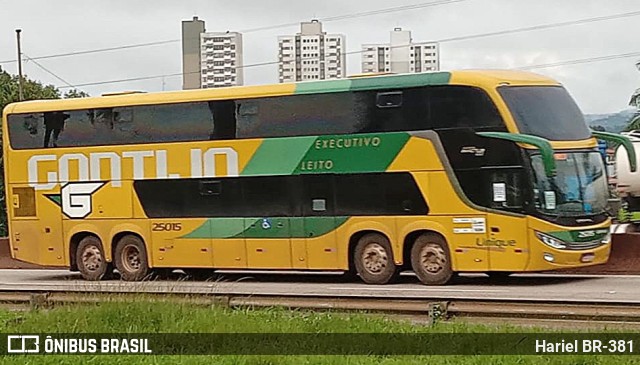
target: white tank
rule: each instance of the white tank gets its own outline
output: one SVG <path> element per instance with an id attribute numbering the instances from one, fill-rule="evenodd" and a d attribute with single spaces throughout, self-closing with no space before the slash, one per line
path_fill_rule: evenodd
<path id="1" fill-rule="evenodd" d="M 640 131 L 633 131 L 628 133 L 622 133 L 631 139 L 636 153 L 636 164 L 638 168 L 635 172 L 631 172 L 629 164 L 629 159 L 626 151 L 622 146 L 618 146 L 615 153 L 615 167 L 618 193 L 622 196 L 640 196 Z"/>

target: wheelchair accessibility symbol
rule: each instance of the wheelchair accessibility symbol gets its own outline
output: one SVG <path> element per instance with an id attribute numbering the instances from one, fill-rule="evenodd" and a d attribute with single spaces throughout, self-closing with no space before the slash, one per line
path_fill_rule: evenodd
<path id="1" fill-rule="evenodd" d="M 271 228 L 271 224 L 269 220 L 265 218 L 261 220 L 263 221 L 262 222 L 261 225 L 263 229 L 269 229 Z"/>

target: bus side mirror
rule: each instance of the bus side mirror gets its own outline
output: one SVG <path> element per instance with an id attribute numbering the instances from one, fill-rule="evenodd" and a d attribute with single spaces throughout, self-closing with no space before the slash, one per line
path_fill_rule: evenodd
<path id="1" fill-rule="evenodd" d="M 541 137 L 525 134 L 518 134 L 503 132 L 478 132 L 475 134 L 483 137 L 499 139 L 531 145 L 537 148 L 540 152 L 546 175 L 550 177 L 555 176 L 556 171 L 556 167 L 553 148 L 551 144 L 548 140 Z"/>
<path id="2" fill-rule="evenodd" d="M 627 153 L 631 172 L 637 172 L 637 159 L 634 146 L 630 139 L 628 137 L 621 135 L 612 133 L 597 131 L 592 131 L 592 133 L 596 138 L 617 143 L 622 145 L 625 149 Z"/>

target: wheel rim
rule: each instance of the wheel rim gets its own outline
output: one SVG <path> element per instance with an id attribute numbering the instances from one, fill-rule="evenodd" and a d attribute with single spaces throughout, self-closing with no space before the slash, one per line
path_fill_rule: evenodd
<path id="1" fill-rule="evenodd" d="M 420 257 L 420 261 L 422 266 L 428 274 L 437 274 L 445 269 L 447 264 L 447 258 L 443 248 L 436 244 L 428 244 L 421 250 Z"/>
<path id="2" fill-rule="evenodd" d="M 103 262 L 101 250 L 96 246 L 91 245 L 86 247 L 83 252 L 81 258 L 83 267 L 88 271 L 92 271 L 93 272 L 98 271 L 101 267 Z"/>
<path id="3" fill-rule="evenodd" d="M 142 264 L 140 251 L 133 245 L 128 245 L 123 248 L 121 256 L 121 261 L 123 265 L 125 270 L 129 272 L 133 272 L 137 271 L 141 268 Z"/>
<path id="4" fill-rule="evenodd" d="M 376 242 L 371 244 L 367 245 L 363 251 L 362 257 L 362 261 L 366 270 L 371 273 L 378 274 L 382 272 L 388 265 L 388 255 L 384 247 Z"/>

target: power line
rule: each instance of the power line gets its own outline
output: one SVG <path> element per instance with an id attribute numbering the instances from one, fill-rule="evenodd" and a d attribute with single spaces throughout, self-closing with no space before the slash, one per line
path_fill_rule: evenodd
<path id="1" fill-rule="evenodd" d="M 51 71 L 46 68 L 36 61 L 24 53 L 22 53 L 23 56 L 34 63 L 35 64 L 40 68 L 60 81 L 67 85 L 71 88 L 74 88 L 74 86 L 63 79 Z"/>
<path id="2" fill-rule="evenodd" d="M 166 44 L 174 42 L 178 42 L 181 40 L 170 40 L 166 41 L 161 41 L 144 43 L 128 45 L 105 48 L 90 50 L 78 51 L 62 53 L 50 55 L 34 57 L 30 59 L 37 60 L 55 58 L 88 54 L 119 50 L 150 46 Z M 16 62 L 18 60 L 8 60 L 6 61 L 0 61 L 0 65 L 1 64 Z"/>
<path id="3" fill-rule="evenodd" d="M 363 17 L 388 13 L 419 9 L 433 6 L 442 5 L 466 1 L 469 0 L 441 0 L 429 2 L 388 8 L 364 12 L 334 16 L 318 19 L 321 21 L 328 22 Z M 160 45 L 180 42 L 181 39 L 168 40 L 135 44 L 88 50 L 77 51 L 34 57 L 33 59 L 37 60 L 89 54 L 120 50 Z M 241 33 L 248 33 L 281 28 L 299 25 L 301 23 L 287 23 L 281 24 L 247 29 L 238 31 Z M 0 64 L 13 63 L 18 60 L 10 60 L 0 61 Z"/>
<path id="4" fill-rule="evenodd" d="M 130 81 L 141 81 L 145 80 L 161 78 L 166 77 L 173 77 L 185 75 L 196 74 L 201 73 L 198 71 L 193 72 L 183 73 L 182 72 L 178 73 L 165 74 L 152 76 L 146 76 L 131 78 L 120 79 L 105 81 L 90 82 L 88 83 L 76 84 L 76 87 L 88 86 L 103 85 L 103 84 L 120 83 Z M 274 64 L 273 61 L 266 62 L 253 64 L 243 66 L 239 66 L 236 68 L 245 68 L 265 66 Z M 60 89 L 69 88 L 65 86 L 60 87 Z M 275 62 L 276 65 L 279 62 Z"/>
<path id="5" fill-rule="evenodd" d="M 584 24 L 589 23 L 636 16 L 640 15 L 640 11 L 629 12 L 562 22 L 525 27 L 493 32 L 454 37 L 441 39 L 433 42 L 442 43 L 518 33 L 574 25 Z M 372 15 L 397 11 L 409 10 L 424 7 L 440 5 L 468 0 L 442 0 L 433 2 L 410 5 L 376 10 L 358 13 L 323 18 L 323 21 L 331 21 Z M 59 57 L 100 52 L 128 48 L 132 48 L 164 44 L 178 41 L 180 40 L 168 40 L 155 42 L 93 50 L 66 53 L 54 55 L 29 58 L 32 60 L 47 58 Z M 90 86 L 131 81 L 138 81 L 166 77 L 171 77 L 183 75 L 183 73 L 174 73 L 154 76 L 149 76 L 78 84 L 78 86 Z M 245 33 L 299 24 L 297 23 L 289 23 L 266 27 L 248 29 L 241 32 Z M 279 61 L 269 61 L 259 63 L 244 65 L 237 68 L 248 68 L 279 64 Z M 367 50 L 362 49 L 345 52 L 345 55 L 361 54 Z M 184 75 L 201 73 L 197 70 L 196 72 L 186 73 Z M 554 67 L 552 65 L 543 67 Z M 69 83 L 63 82 L 68 85 Z"/>
<path id="6" fill-rule="evenodd" d="M 518 28 L 494 32 L 468 35 L 441 39 L 433 42 L 441 43 L 482 38 L 517 33 L 567 26 L 622 18 L 636 16 L 640 15 L 640 11 L 629 12 L 597 17 L 580 19 L 577 20 L 546 24 L 534 26 Z M 241 68 L 248 68 L 255 67 L 278 64 L 280 61 L 271 61 L 245 65 Z M 143 80 L 156 78 L 178 76 L 183 74 L 169 74 L 164 75 L 144 77 Z M 91 86 L 112 83 L 105 80 L 105 82 L 97 82 L 82 84 L 82 86 Z M 345 55 L 351 55 L 365 52 L 365 50 L 354 50 L 345 52 Z M 116 82 L 123 82 L 128 79 L 114 80 Z M 185 73 L 185 75 L 199 73 L 198 71 L 191 73 Z M 135 78 L 130 81 L 137 81 L 141 78 Z"/>
<path id="7" fill-rule="evenodd" d="M 442 0 L 430 2 L 388 8 L 356 13 L 321 18 L 317 19 L 322 22 L 328 22 L 337 21 L 356 18 L 402 11 L 419 9 L 434 6 L 443 5 L 460 2 L 469 0 Z M 239 31 L 242 33 L 247 33 L 259 31 L 276 29 L 285 27 L 296 26 L 300 24 L 299 22 L 295 23 L 288 23 L 270 26 L 266 26 Z"/>
<path id="8" fill-rule="evenodd" d="M 636 16 L 640 15 L 640 11 L 634 11 L 604 16 L 580 19 L 571 21 L 560 22 L 486 33 L 447 38 L 439 40 L 441 43 L 466 40 L 531 31 L 574 25 L 585 24 L 595 22 Z M 321 18 L 320 21 L 327 22 L 354 18 L 415 9 L 464 1 L 468 0 L 444 0 L 440 1 L 403 6 L 358 13 Z M 180 42 L 180 39 L 167 40 L 111 47 L 89 50 L 77 51 L 34 57 L 32 59 L 37 60 L 89 54 L 161 45 Z M 298 25 L 300 23 L 285 23 L 276 25 L 240 30 L 241 33 L 248 33 L 281 28 Z M 10 60 L 0 61 L 0 64 L 13 63 L 18 60 Z"/>
<path id="9" fill-rule="evenodd" d="M 440 43 L 458 41 L 481 38 L 495 36 L 531 31 L 547 29 L 573 25 L 577 25 L 622 18 L 636 16 L 640 15 L 640 11 L 622 13 L 605 16 L 581 19 L 577 20 L 554 23 L 545 24 L 533 26 L 493 32 L 471 35 L 447 38 L 439 40 Z"/>
<path id="10" fill-rule="evenodd" d="M 562 61 L 551 63 L 532 65 L 517 67 L 512 69 L 521 70 L 529 70 L 562 66 L 598 62 L 610 60 L 640 56 L 640 52 L 627 53 L 595 57 Z M 174 74 L 169 74 L 132 78 L 87 83 L 75 85 L 78 87 L 87 86 L 91 86 L 107 84 L 154 79 L 165 77 L 174 77 L 183 75 L 183 73 L 172 73 Z M 244 66 L 245 67 L 263 66 L 265 63 L 261 64 L 256 64 Z M 185 73 L 188 74 L 193 74 L 198 72 Z M 67 88 L 69 87 L 58 87 L 61 89 Z M 265 64 L 273 64 L 269 62 Z"/>
<path id="11" fill-rule="evenodd" d="M 160 78 L 167 77 L 180 76 L 184 73 L 174 73 L 175 74 L 167 74 L 151 76 L 146 76 L 131 78 L 111 80 L 85 83 L 78 84 L 74 87 L 93 86 L 98 85 L 118 83 L 134 81 L 140 81 Z M 70 88 L 66 86 L 58 87 L 60 89 Z M 193 74 L 198 72 L 185 73 L 186 74 Z"/>
<path id="12" fill-rule="evenodd" d="M 522 70 L 528 70 L 546 68 L 561 66 L 572 65 L 605 61 L 624 58 L 635 57 L 640 56 L 640 52 L 633 52 L 621 54 L 611 55 L 570 60 L 556 62 L 543 64 L 523 66 L 515 69 Z"/>
<path id="13" fill-rule="evenodd" d="M 32 59 L 38 60 L 63 57 L 81 55 L 111 51 L 135 48 L 158 45 L 166 44 L 175 42 L 179 42 L 181 40 L 165 40 L 167 41 L 162 41 L 143 43 L 127 45 L 104 48 L 90 50 L 76 51 L 43 56 L 33 57 Z M 0 61 L 0 64 L 14 63 L 18 60 L 13 60 Z"/>

